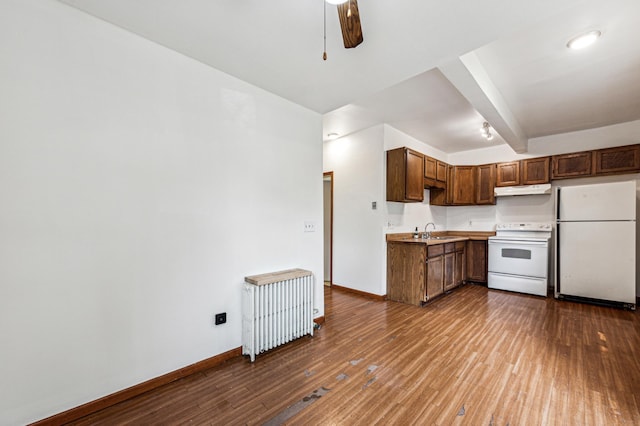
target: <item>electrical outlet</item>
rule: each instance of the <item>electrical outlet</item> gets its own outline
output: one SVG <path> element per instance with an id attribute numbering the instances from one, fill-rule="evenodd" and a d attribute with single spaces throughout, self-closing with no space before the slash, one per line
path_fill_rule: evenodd
<path id="1" fill-rule="evenodd" d="M 304 232 L 315 232 L 315 222 L 307 221 L 305 221 L 304 224 Z"/>
<path id="2" fill-rule="evenodd" d="M 227 318 L 226 317 L 226 312 L 222 312 L 224 313 L 219 313 L 215 315 L 215 325 L 220 325 L 226 323 Z"/>
<path id="3" fill-rule="evenodd" d="M 372 210 L 376 210 L 377 208 L 377 203 L 376 201 L 372 201 Z"/>

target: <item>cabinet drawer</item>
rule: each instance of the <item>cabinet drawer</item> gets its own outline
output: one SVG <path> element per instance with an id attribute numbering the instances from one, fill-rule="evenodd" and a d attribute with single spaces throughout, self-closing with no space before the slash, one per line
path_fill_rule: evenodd
<path id="1" fill-rule="evenodd" d="M 451 253 L 455 251 L 455 243 L 446 243 L 445 246 L 445 253 Z"/>
<path id="2" fill-rule="evenodd" d="M 429 258 L 439 256 L 443 254 L 444 254 L 444 244 L 439 244 L 435 245 L 432 245 L 428 246 L 428 253 L 427 257 Z"/>
<path id="3" fill-rule="evenodd" d="M 457 241 L 459 242 L 455 242 L 455 251 L 459 251 L 464 250 L 466 243 L 465 241 Z"/>

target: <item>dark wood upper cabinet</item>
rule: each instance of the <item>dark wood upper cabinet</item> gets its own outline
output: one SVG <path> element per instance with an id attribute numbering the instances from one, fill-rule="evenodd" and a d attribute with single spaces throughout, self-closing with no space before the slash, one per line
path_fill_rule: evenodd
<path id="1" fill-rule="evenodd" d="M 447 164 L 433 158 L 425 155 L 424 158 L 424 188 L 433 188 L 444 189 L 446 184 L 446 168 Z"/>
<path id="2" fill-rule="evenodd" d="M 425 179 L 429 179 L 436 180 L 437 160 L 433 158 L 429 157 L 425 155 L 424 158 L 424 175 Z"/>
<path id="3" fill-rule="evenodd" d="M 387 201 L 416 202 L 423 201 L 423 188 L 430 188 L 430 205 L 446 206 L 495 204 L 494 187 L 547 184 L 556 179 L 561 179 L 640 172 L 640 144 L 627 146 L 533 158 L 516 161 L 474 166 L 453 166 L 404 147 L 387 152 Z"/>
<path id="4" fill-rule="evenodd" d="M 494 189 L 496 180 L 495 176 L 496 168 L 496 164 L 488 164 L 475 167 L 477 171 L 476 186 L 476 204 L 495 204 L 495 198 Z"/>
<path id="5" fill-rule="evenodd" d="M 387 201 L 408 202 L 421 202 L 424 198 L 424 155 L 408 148 L 398 148 L 396 149 L 387 151 Z"/>
<path id="6" fill-rule="evenodd" d="M 544 184 L 550 182 L 550 157 L 542 157 L 496 164 L 496 186 L 500 187 L 509 186 Z"/>
<path id="7" fill-rule="evenodd" d="M 436 180 L 439 182 L 446 183 L 447 181 L 447 163 L 438 160 L 436 166 Z"/>
<path id="8" fill-rule="evenodd" d="M 612 148 L 598 150 L 594 152 L 594 171 L 596 175 L 600 175 L 624 173 L 631 173 L 640 171 L 640 144 L 620 147 Z"/>
<path id="9" fill-rule="evenodd" d="M 521 165 L 522 173 L 522 177 L 521 181 L 523 185 L 528 185 L 545 184 L 550 183 L 550 157 L 542 157 L 536 158 L 522 160 Z"/>
<path id="10" fill-rule="evenodd" d="M 500 187 L 509 186 L 515 186 L 520 185 L 520 161 L 513 161 L 515 162 L 498 163 L 496 166 L 496 186 Z"/>
<path id="11" fill-rule="evenodd" d="M 489 164 L 480 166 L 447 166 L 447 182 L 445 190 L 434 190 L 430 191 L 430 204 L 443 206 L 464 205 L 491 204 L 495 204 L 494 188 L 495 184 L 495 164 Z"/>
<path id="12" fill-rule="evenodd" d="M 592 175 L 592 151 L 584 152 L 556 155 L 552 156 L 552 179 L 559 179 L 590 176 Z"/>
<path id="13" fill-rule="evenodd" d="M 476 196 L 476 192 L 475 188 L 476 184 L 476 166 L 453 166 L 453 170 L 451 175 L 452 181 L 448 181 L 451 186 L 452 184 L 452 204 L 457 205 L 464 205 L 475 204 Z"/>

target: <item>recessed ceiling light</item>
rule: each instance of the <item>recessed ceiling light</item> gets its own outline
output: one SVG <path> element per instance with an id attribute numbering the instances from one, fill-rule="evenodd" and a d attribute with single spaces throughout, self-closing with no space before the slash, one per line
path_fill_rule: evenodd
<path id="1" fill-rule="evenodd" d="M 597 30 L 593 30 L 579 35 L 573 38 L 567 43 L 567 47 L 573 49 L 581 49 L 588 46 L 592 44 L 601 36 L 601 32 Z"/>
<path id="2" fill-rule="evenodd" d="M 337 139 L 339 135 L 338 133 L 332 132 L 327 134 L 327 139 L 332 140 Z"/>
<path id="3" fill-rule="evenodd" d="M 326 2 L 332 4 L 336 5 L 341 4 L 346 2 L 348 0 L 326 0 Z"/>

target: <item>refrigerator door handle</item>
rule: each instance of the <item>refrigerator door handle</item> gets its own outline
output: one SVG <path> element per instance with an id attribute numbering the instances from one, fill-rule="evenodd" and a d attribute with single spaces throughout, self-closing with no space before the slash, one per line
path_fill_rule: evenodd
<path id="1" fill-rule="evenodd" d="M 560 270 L 560 256 L 561 256 L 559 248 L 560 248 L 560 230 L 561 222 L 556 223 L 555 246 L 555 260 L 554 264 L 555 268 L 555 279 L 556 295 L 561 293 Z M 559 191 L 558 196 L 559 198 Z"/>

